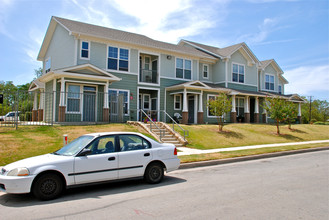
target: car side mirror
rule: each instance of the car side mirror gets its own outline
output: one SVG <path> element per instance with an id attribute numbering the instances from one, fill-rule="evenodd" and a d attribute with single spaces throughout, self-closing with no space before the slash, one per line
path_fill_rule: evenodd
<path id="1" fill-rule="evenodd" d="M 91 149 L 84 148 L 77 156 L 86 156 L 92 153 Z"/>

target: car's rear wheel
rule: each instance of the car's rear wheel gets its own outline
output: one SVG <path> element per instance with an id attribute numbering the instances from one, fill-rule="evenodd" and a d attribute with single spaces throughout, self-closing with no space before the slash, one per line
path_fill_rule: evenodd
<path id="1" fill-rule="evenodd" d="M 146 181 L 147 182 L 152 184 L 156 184 L 161 182 L 164 176 L 164 168 L 162 164 L 158 163 L 152 163 L 146 168 L 145 172 L 144 177 Z"/>
<path id="2" fill-rule="evenodd" d="M 50 173 L 46 174 L 44 174 L 36 179 L 32 187 L 32 192 L 35 197 L 41 200 L 51 200 L 56 198 L 62 193 L 63 189 L 63 183 L 61 179 L 58 175 Z"/>

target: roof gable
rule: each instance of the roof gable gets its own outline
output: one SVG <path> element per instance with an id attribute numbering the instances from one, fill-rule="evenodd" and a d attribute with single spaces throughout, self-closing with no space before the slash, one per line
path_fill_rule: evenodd
<path id="1" fill-rule="evenodd" d="M 84 65 L 73 66 L 75 67 L 70 67 L 62 69 L 55 70 L 54 72 L 70 73 L 74 73 L 86 75 L 97 76 L 108 77 L 113 80 L 116 81 L 120 80 L 121 79 L 117 77 L 112 74 L 105 71 L 91 64 L 82 64 Z"/>

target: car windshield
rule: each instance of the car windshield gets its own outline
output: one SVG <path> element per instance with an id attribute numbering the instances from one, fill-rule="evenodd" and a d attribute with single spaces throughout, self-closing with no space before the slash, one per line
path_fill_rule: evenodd
<path id="1" fill-rule="evenodd" d="M 94 137 L 95 136 L 90 136 L 84 135 L 86 136 L 82 136 L 74 140 L 62 148 L 52 154 L 60 155 L 69 156 L 70 156 L 74 155 L 81 151 Z"/>

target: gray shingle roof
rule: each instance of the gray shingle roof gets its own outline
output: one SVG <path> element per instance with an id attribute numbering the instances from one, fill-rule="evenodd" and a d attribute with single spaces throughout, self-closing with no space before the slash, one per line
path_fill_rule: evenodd
<path id="1" fill-rule="evenodd" d="M 240 47 L 245 43 L 240 43 L 226 47 L 222 48 L 215 47 L 198 43 L 186 40 L 183 40 L 197 46 L 210 52 L 219 55 L 221 57 L 225 57 L 229 56 Z"/>
<path id="2" fill-rule="evenodd" d="M 90 24 L 80 22 L 62 18 L 53 16 L 55 20 L 64 26 L 73 33 L 78 33 L 90 36 L 98 37 L 104 39 L 108 39 L 116 41 L 129 43 L 154 48 L 181 53 L 204 58 L 208 58 L 213 59 L 213 57 L 205 53 L 193 48 L 168 43 L 155 40 L 143 35 L 124 31 Z"/>

